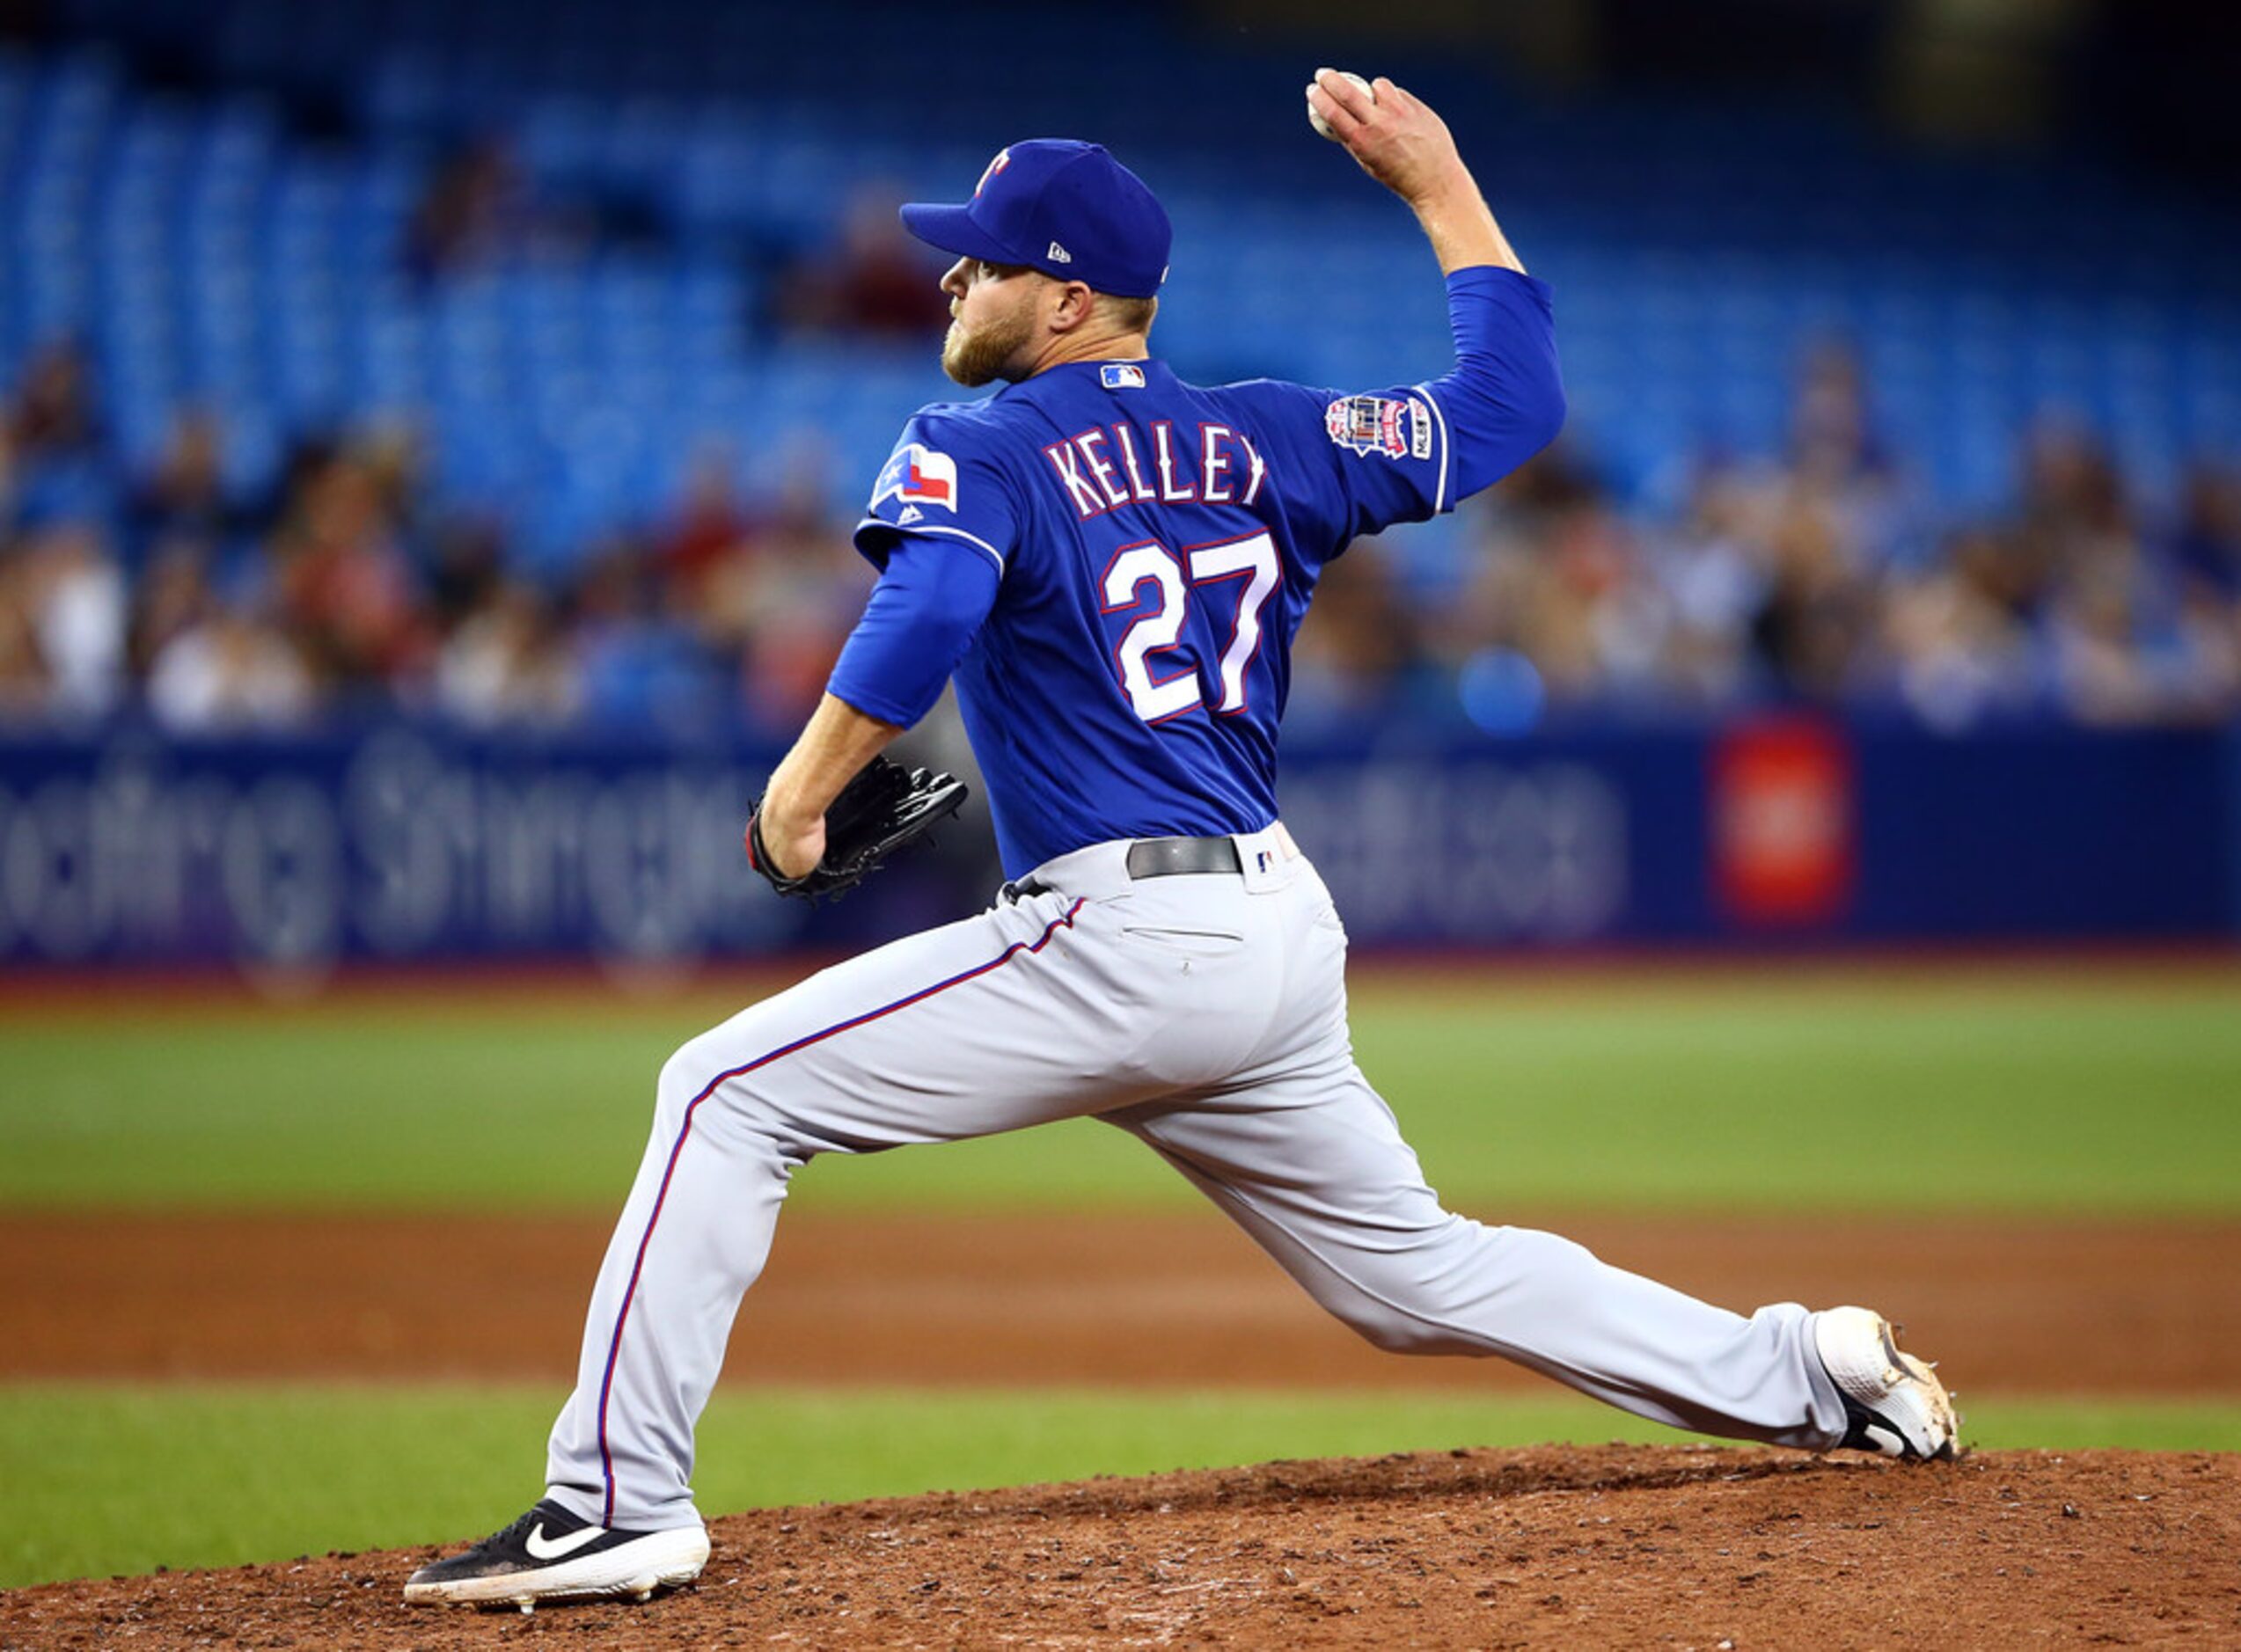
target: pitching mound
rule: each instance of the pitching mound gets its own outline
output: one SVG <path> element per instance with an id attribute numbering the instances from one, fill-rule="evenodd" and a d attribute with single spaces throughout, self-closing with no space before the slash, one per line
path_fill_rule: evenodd
<path id="1" fill-rule="evenodd" d="M 2241 1641 L 2241 1456 L 1996 1453 L 1924 1468 L 1765 1451 L 1616 1446 L 1395 1456 L 751 1513 L 717 1522 L 714 1555 L 699 1586 L 653 1605 L 551 1606 L 532 1616 L 405 1608 L 398 1584 L 431 1550 L 324 1558 L 223 1572 L 55 1584 L 0 1598 L 0 1647 L 447 1648 L 536 1642 L 601 1648 L 753 1645 L 846 1648 L 1215 1644 L 1252 1647 L 1678 1644 L 1722 1646 Z"/>

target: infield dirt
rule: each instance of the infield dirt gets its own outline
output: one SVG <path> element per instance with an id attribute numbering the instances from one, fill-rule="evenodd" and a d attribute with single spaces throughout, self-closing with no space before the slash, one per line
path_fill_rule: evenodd
<path id="1" fill-rule="evenodd" d="M 771 1265 L 740 1314 L 726 1376 L 732 1382 L 1171 1386 L 1517 1387 L 1543 1381 L 1499 1361 L 1402 1358 L 1370 1349 L 1329 1319 L 1263 1254 L 1218 1217 L 1058 1214 L 954 1217 L 797 1211 L 781 1224 Z M 499 1378 L 568 1381 L 574 1372 L 584 1303 L 609 1232 L 604 1218 L 0 1213 L 0 1378 Z M 1905 1217 L 1722 1218 L 1575 1214 L 1548 1223 L 1616 1262 L 1739 1309 L 1770 1301 L 1865 1302 L 1893 1313 L 1960 1389 L 2010 1394 L 2223 1396 L 2241 1391 L 2241 1224 Z"/>
<path id="2" fill-rule="evenodd" d="M 2241 1458 L 2204 1455 L 1996 1453 L 1922 1467 L 1699 1447 L 1610 1446 L 1450 1453 L 1298 1464 L 751 1513 L 716 1521 L 711 1563 L 697 1586 L 650 1605 L 556 1605 L 528 1616 L 403 1606 L 398 1582 L 432 1550 L 323 1557 L 226 1571 L 49 1585 L 0 1597 L 0 1647 L 465 1648 L 531 1644 L 625 1648 L 725 1646 L 873 1648 L 1231 1646 L 1240 1648 L 1941 1646 L 2241 1641 Z"/>
<path id="3" fill-rule="evenodd" d="M 403 1607 L 400 1579 L 436 1549 L 333 1556 L 223 1571 L 56 1583 L 0 1595 L 0 1648 L 463 1648 L 502 1645 L 895 1647 L 1996 1646 L 2074 1642 L 2241 1644 L 2241 1456 L 1999 1452 L 1922 1468 L 1774 1451 L 1612 1445 L 1302 1463 L 735 1515 L 714 1523 L 715 1555 L 698 1586 L 655 1604 L 550 1607 L 529 1618 Z M 1541 1381 L 1498 1361 L 1401 1360 L 1354 1341 L 1218 1217 L 1094 1216 L 934 1217 L 797 1212 L 734 1336 L 731 1381 L 1508 1387 Z M 604 1222 L 399 1217 L 77 1216 L 0 1215 L 0 1378 L 511 1377 L 567 1382 Z M 2230 1395 L 2241 1366 L 2241 1224 L 1578 1217 L 1549 1222 L 1615 1260 L 1724 1302 L 1866 1300 L 1900 1313 L 1965 1393 Z"/>

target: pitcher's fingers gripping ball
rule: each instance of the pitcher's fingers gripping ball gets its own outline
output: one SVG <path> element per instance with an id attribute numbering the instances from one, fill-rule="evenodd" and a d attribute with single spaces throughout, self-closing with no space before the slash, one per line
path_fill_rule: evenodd
<path id="1" fill-rule="evenodd" d="M 844 788 L 825 814 L 825 852 L 817 866 L 800 876 L 789 877 L 780 870 L 762 840 L 759 802 L 744 834 L 751 866 L 780 894 L 812 900 L 845 894 L 901 849 L 926 839 L 937 824 L 956 813 L 969 795 L 969 788 L 954 776 L 921 768 L 908 770 L 883 757 L 875 757 Z"/>
<path id="2" fill-rule="evenodd" d="M 1317 110 L 1313 94 L 1315 88 L 1312 84 L 1308 89 L 1307 116 L 1312 128 L 1320 135 L 1328 140 L 1338 141 L 1339 135 Z M 1374 102 L 1376 93 L 1369 82 L 1352 71 L 1336 71 L 1319 69 L 1316 72 L 1318 80 L 1324 74 L 1337 73 L 1359 88 Z"/>
<path id="3" fill-rule="evenodd" d="M 1324 68 L 1306 91 L 1308 111 L 1315 128 L 1344 146 L 1366 172 L 1419 210 L 1431 207 L 1435 216 L 1478 201 L 1476 186 L 1463 166 L 1446 124 L 1432 108 L 1384 76 L 1365 84 L 1359 76 Z"/>

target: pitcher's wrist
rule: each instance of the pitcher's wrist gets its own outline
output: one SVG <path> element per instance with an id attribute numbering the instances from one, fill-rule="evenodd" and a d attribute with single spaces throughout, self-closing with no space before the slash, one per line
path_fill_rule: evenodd
<path id="1" fill-rule="evenodd" d="M 1418 190 L 1403 197 L 1420 218 L 1445 217 L 1459 210 L 1481 209 L 1480 190 L 1467 167 L 1458 156 Z"/>

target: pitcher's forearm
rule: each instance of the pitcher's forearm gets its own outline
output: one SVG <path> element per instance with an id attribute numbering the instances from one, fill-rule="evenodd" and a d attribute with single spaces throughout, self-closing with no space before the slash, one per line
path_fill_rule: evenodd
<path id="1" fill-rule="evenodd" d="M 899 727 L 870 716 L 827 692 L 796 742 L 772 776 L 765 795 L 762 815 L 775 828 L 790 827 L 820 818 L 851 778 L 903 731 Z"/>
<path id="2" fill-rule="evenodd" d="M 1410 204 L 1440 264 L 1443 274 L 1453 274 L 1457 269 L 1491 266 L 1525 274 L 1525 268 L 1501 230 L 1480 189 L 1465 165 L 1458 159 L 1451 173 L 1443 176 L 1437 185 Z"/>

